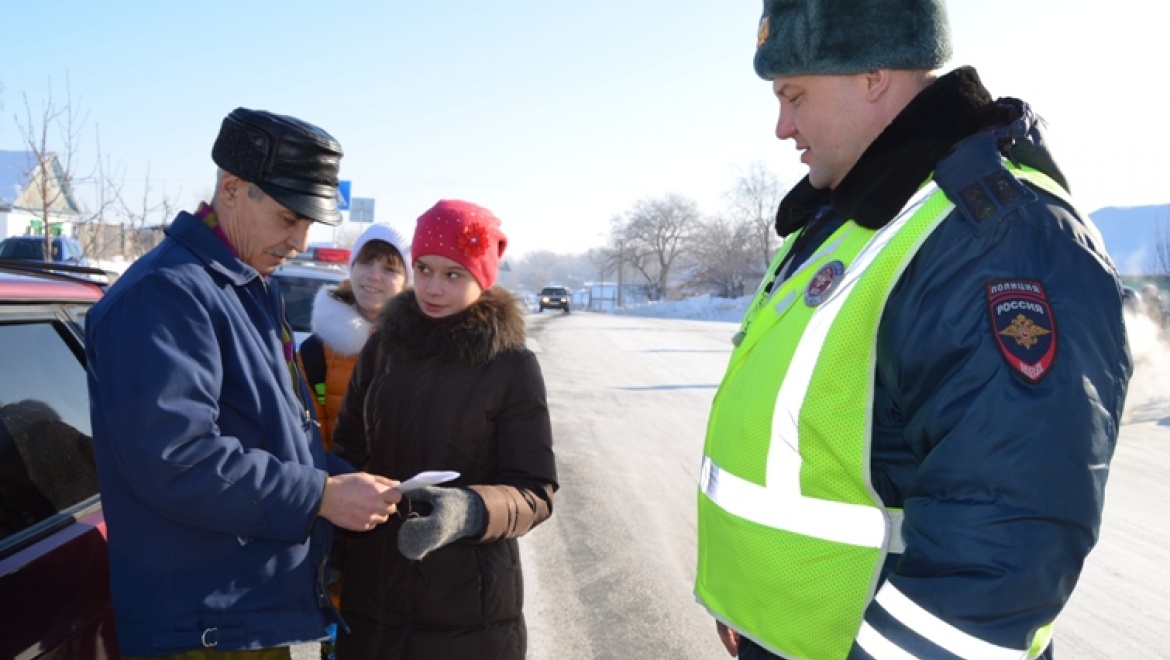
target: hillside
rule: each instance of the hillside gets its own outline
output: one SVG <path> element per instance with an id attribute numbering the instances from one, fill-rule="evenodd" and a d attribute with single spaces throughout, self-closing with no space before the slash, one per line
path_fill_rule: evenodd
<path id="1" fill-rule="evenodd" d="M 1128 207 L 1106 207 L 1091 213 L 1091 218 L 1101 231 L 1107 248 L 1122 275 L 1137 275 L 1148 274 L 1152 266 L 1151 261 L 1157 228 L 1161 227 L 1163 237 L 1170 241 L 1170 204 Z"/>

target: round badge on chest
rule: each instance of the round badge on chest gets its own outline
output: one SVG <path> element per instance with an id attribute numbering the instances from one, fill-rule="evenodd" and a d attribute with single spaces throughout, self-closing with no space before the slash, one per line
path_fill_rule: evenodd
<path id="1" fill-rule="evenodd" d="M 809 282 L 805 294 L 805 301 L 808 306 L 819 306 L 835 290 L 844 272 L 844 264 L 840 261 L 832 261 L 819 269 Z"/>

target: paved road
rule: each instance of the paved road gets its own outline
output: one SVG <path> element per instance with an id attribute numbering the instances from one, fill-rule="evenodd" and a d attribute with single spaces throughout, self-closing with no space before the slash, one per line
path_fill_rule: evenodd
<path id="1" fill-rule="evenodd" d="M 648 319 L 578 313 L 530 316 L 531 331 L 548 387 L 562 487 L 553 518 L 521 541 L 525 565 L 530 654 L 533 660 L 647 659 L 652 660 L 727 658 L 715 637 L 713 622 L 693 600 L 695 486 L 707 411 L 729 355 L 734 324 Z M 1100 545 L 1089 558 L 1081 583 L 1057 625 L 1057 647 L 1060 660 L 1097 660 L 1119 658 L 1170 658 L 1170 638 L 1164 631 L 1170 612 L 1170 402 L 1139 409 L 1124 428 L 1113 466 Z M 315 657 L 304 651 L 296 660 Z"/>

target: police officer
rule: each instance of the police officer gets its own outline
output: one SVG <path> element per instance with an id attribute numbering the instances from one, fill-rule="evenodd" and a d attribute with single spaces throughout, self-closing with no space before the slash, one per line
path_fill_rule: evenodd
<path id="1" fill-rule="evenodd" d="M 701 471 L 696 596 L 713 616 L 727 651 L 744 659 L 1052 658 L 1051 624 L 1066 603 L 1099 530 L 1105 483 L 1132 367 L 1123 326 L 1120 282 L 1094 226 L 1075 209 L 1029 105 L 1013 98 L 993 99 L 969 66 L 936 74 L 952 52 L 943 0 L 765 0 L 754 63 L 757 74 L 770 82 L 780 106 L 777 138 L 793 141 L 809 174 L 782 200 L 775 224 L 784 241 L 743 321 L 726 374 L 713 403 Z"/>

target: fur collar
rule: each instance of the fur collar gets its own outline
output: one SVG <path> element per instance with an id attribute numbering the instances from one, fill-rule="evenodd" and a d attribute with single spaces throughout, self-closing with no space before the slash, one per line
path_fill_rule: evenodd
<path id="1" fill-rule="evenodd" d="M 521 349 L 525 347 L 525 320 L 516 299 L 504 289 L 492 288 L 466 310 L 454 316 L 438 320 L 425 316 L 418 306 L 413 289 L 407 289 L 389 302 L 383 311 L 380 320 L 384 345 L 389 349 L 419 360 L 438 356 L 443 362 L 456 362 L 472 366 L 481 366 L 491 362 L 506 351 Z"/>
<path id="2" fill-rule="evenodd" d="M 829 203 L 840 215 L 868 228 L 880 228 L 891 220 L 932 172 L 940 159 L 947 155 L 955 144 L 986 126 L 1008 124 L 1015 117 L 1004 117 L 1004 105 L 995 103 L 972 67 L 961 67 L 941 77 L 916 96 L 866 150 L 836 189 L 813 189 L 806 176 L 786 196 L 778 209 L 776 227 L 780 236 L 787 236 L 805 225 L 817 209 Z"/>
<path id="3" fill-rule="evenodd" d="M 362 316 L 354 305 L 347 304 L 331 296 L 334 287 L 320 287 L 315 297 L 312 310 L 311 331 L 318 336 L 326 346 L 336 353 L 347 357 L 355 355 L 360 351 L 373 330 L 373 325 Z"/>

